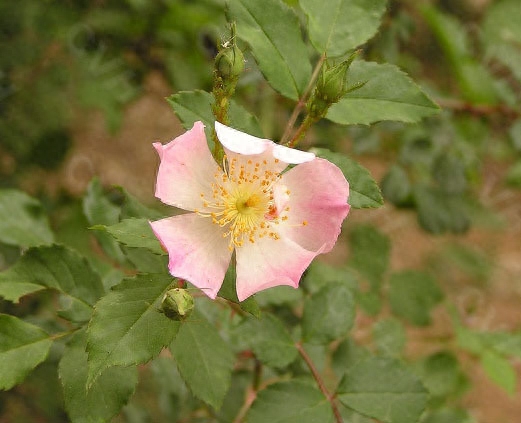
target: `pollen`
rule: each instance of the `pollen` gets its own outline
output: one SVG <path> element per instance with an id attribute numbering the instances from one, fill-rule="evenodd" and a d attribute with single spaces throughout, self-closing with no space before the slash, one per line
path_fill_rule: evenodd
<path id="1" fill-rule="evenodd" d="M 277 159 L 257 161 L 250 159 L 245 159 L 235 156 L 230 157 L 224 156 L 223 165 L 215 174 L 212 184 L 212 196 L 200 194 L 202 208 L 195 212 L 200 216 L 212 218 L 212 223 L 222 228 L 223 232 L 222 236 L 229 239 L 228 247 L 231 251 L 244 245 L 245 242 L 255 243 L 258 238 L 268 237 L 273 240 L 280 240 L 280 235 L 275 228 L 279 223 L 288 219 L 287 212 L 290 210 L 286 207 L 278 211 L 274 196 L 274 186 L 280 181 L 280 176 L 276 168 Z M 281 212 L 286 214 L 280 217 Z M 289 189 L 285 194 L 289 195 Z"/>

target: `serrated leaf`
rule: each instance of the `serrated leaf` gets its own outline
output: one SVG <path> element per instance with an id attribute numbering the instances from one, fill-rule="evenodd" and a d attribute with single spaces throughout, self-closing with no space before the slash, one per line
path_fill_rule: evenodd
<path id="1" fill-rule="evenodd" d="M 516 392 L 517 380 L 516 370 L 508 360 L 504 357 L 491 350 L 486 350 L 481 357 L 481 364 L 489 377 L 492 380 L 501 387 L 508 393 L 512 395 Z"/>
<path id="2" fill-rule="evenodd" d="M 389 283 L 390 287 L 389 294 L 389 300 L 393 313 L 398 316 L 406 319 L 418 326 L 424 326 L 429 324 L 431 320 L 430 315 L 431 309 L 443 299 L 443 294 L 437 284 L 435 279 L 430 274 L 419 271 L 407 270 L 391 275 Z"/>
<path id="3" fill-rule="evenodd" d="M 345 284 L 339 283 L 334 283 L 326 286 L 307 300 L 306 299 L 302 321 L 303 336 L 303 340 L 308 343 L 317 344 L 325 344 L 348 334 L 354 322 L 355 310 L 355 305 L 353 295 L 350 290 Z"/>
<path id="4" fill-rule="evenodd" d="M 293 381 L 278 382 L 259 392 L 252 406 L 247 415 L 247 421 L 250 423 L 264 423 L 268 422 L 273 423 L 329 423 L 334 421 L 334 418 L 331 406 L 324 396 L 320 391 L 310 384 L 302 381 L 293 380 Z"/>
<path id="5" fill-rule="evenodd" d="M 182 91 L 168 97 L 167 100 L 181 121 L 185 129 L 191 129 L 195 121 L 202 121 L 205 126 L 205 131 L 209 140 L 215 119 L 212 112 L 212 106 L 214 102 L 214 98 L 210 93 L 199 90 L 193 91 Z M 263 137 L 262 132 L 256 118 L 231 99 L 229 112 L 230 120 L 230 125 L 234 128 L 258 137 Z"/>
<path id="6" fill-rule="evenodd" d="M 390 261 L 391 243 L 389 238 L 374 227 L 369 225 L 358 225 L 351 230 L 349 234 L 349 244 L 351 252 L 349 262 L 350 267 L 355 269 L 368 280 L 373 290 L 377 290 L 381 285 L 384 276 L 389 266 Z"/>
<path id="7" fill-rule="evenodd" d="M 73 339 L 72 343 L 66 348 L 59 365 L 59 376 L 62 384 L 65 406 L 67 412 L 72 423 L 101 423 L 110 421 L 128 401 L 133 392 L 138 381 L 137 369 L 133 367 L 114 367 L 107 370 L 87 390 L 87 377 L 88 371 L 87 354 L 85 350 L 85 337 L 83 333 Z"/>
<path id="8" fill-rule="evenodd" d="M 322 148 L 315 148 L 311 150 L 318 156 L 326 159 L 338 166 L 343 173 L 349 183 L 350 192 L 348 201 L 352 208 L 375 208 L 383 205 L 383 198 L 376 182 L 372 177 L 369 171 L 364 167 L 355 161 L 340 153 L 336 153 Z"/>
<path id="9" fill-rule="evenodd" d="M 261 71 L 272 87 L 286 97 L 297 100 L 303 92 L 311 77 L 311 67 L 306 46 L 302 38 L 299 22 L 293 11 L 280 0 L 265 0 L 261 2 L 254 0 L 235 0 L 228 3 L 231 20 L 235 21 L 237 26 L 237 35 L 248 43 Z"/>
<path id="10" fill-rule="evenodd" d="M 110 202 L 103 193 L 103 189 L 98 179 L 94 178 L 89 184 L 82 204 L 84 213 L 88 221 L 92 225 L 110 225 L 118 223 L 121 211 L 121 209 Z M 125 257 L 119 245 L 109 234 L 102 232 L 94 232 L 96 237 L 104 251 L 111 257 L 122 263 L 125 261 Z"/>
<path id="11" fill-rule="evenodd" d="M 470 224 L 470 220 L 464 198 L 460 195 L 448 195 L 440 190 L 420 185 L 417 185 L 414 191 L 414 197 L 416 202 L 418 214 L 418 220 L 421 226 L 427 231 L 437 234 L 449 231 L 455 233 L 465 233 L 469 228 Z"/>
<path id="12" fill-rule="evenodd" d="M 425 407 L 428 395 L 425 389 L 415 375 L 402 364 L 394 359 L 382 357 L 370 357 L 350 368 L 342 380 L 337 390 L 338 397 L 342 403 L 360 413 L 377 419 L 387 423 L 416 423 Z"/>
<path id="13" fill-rule="evenodd" d="M 157 238 L 154 234 L 148 220 L 146 219 L 130 218 L 132 219 L 126 219 L 116 224 L 108 226 L 102 225 L 94 225 L 91 229 L 107 232 L 119 242 L 130 247 L 145 248 L 158 255 L 164 255 L 166 254 Z"/>
<path id="14" fill-rule="evenodd" d="M 409 123 L 417 122 L 424 118 L 438 113 L 439 107 L 402 71 L 396 66 L 389 64 L 380 64 L 362 61 L 356 61 L 350 66 L 348 75 L 350 84 L 367 81 L 364 86 L 352 92 L 331 107 L 326 117 L 330 120 L 343 125 L 362 124 L 368 125 L 375 122 L 384 121 L 397 121 Z"/>
<path id="15" fill-rule="evenodd" d="M 20 191 L 8 189 L 2 189 L 0 192 L 0 242 L 25 248 L 41 245 L 50 244 L 54 241 L 54 236 L 50 228 L 48 220 L 40 203 L 35 199 Z"/>
<path id="16" fill-rule="evenodd" d="M 415 366 L 418 374 L 430 394 L 430 404 L 435 406 L 444 402 L 448 397 L 460 393 L 466 386 L 466 378 L 460 367 L 457 358 L 450 352 L 442 351 L 426 357 Z"/>
<path id="17" fill-rule="evenodd" d="M 328 2 L 326 8 L 322 0 L 300 0 L 299 4 L 307 15 L 309 35 L 312 43 L 319 53 L 326 53 L 329 58 L 343 55 L 373 37 L 377 31 L 386 8 L 387 0 L 333 0 Z"/>
<path id="18" fill-rule="evenodd" d="M 280 320 L 271 314 L 263 313 L 262 318 L 257 319 L 253 318 L 248 319 L 245 324 L 241 325 L 238 329 L 256 355 L 258 359 L 268 366 L 283 368 L 290 364 L 296 357 L 298 352 L 292 339 Z"/>
<path id="19" fill-rule="evenodd" d="M 394 319 L 384 319 L 386 320 L 381 320 L 374 324 L 372 330 L 372 334 L 377 351 L 384 355 L 396 357 L 400 356 L 405 346 L 407 340 L 404 326 L 398 321 Z"/>
<path id="20" fill-rule="evenodd" d="M 367 349 L 355 343 L 351 338 L 347 338 L 338 345 L 332 356 L 332 367 L 337 377 L 340 378 L 351 368 L 357 365 L 368 357 L 370 353 Z"/>
<path id="21" fill-rule="evenodd" d="M 0 390 L 7 390 L 22 382 L 31 371 L 46 358 L 53 341 L 52 341 L 47 333 L 38 327 L 25 322 L 14 316 L 4 314 L 0 314 Z"/>
<path id="22" fill-rule="evenodd" d="M 457 409 L 444 408 L 432 412 L 423 416 L 421 423 L 475 423 L 474 419 L 470 417 L 466 411 Z"/>
<path id="23" fill-rule="evenodd" d="M 0 274 L 0 295 L 9 301 L 18 302 L 20 297 L 47 288 L 54 289 L 68 296 L 71 301 L 67 310 L 73 309 L 75 312 L 67 317 L 71 320 L 78 321 L 85 321 L 89 319 L 92 311 L 92 307 L 99 297 L 103 294 L 104 290 L 102 283 L 97 273 L 93 271 L 86 259 L 74 251 L 59 245 L 36 247 L 30 249 L 10 268 Z"/>
<path id="24" fill-rule="evenodd" d="M 88 336 L 87 348 L 89 360 L 88 385 L 91 385 L 107 368 L 118 365 L 125 366 L 145 363 L 160 353 L 163 347 L 167 346 L 175 336 L 179 328 L 179 322 L 171 320 L 159 311 L 160 302 L 165 292 L 172 282 L 172 277 L 164 274 L 152 275 L 143 274 L 130 279 L 125 279 L 95 305 L 94 313 L 87 332 Z"/>
<path id="25" fill-rule="evenodd" d="M 194 395 L 210 405 L 215 409 L 219 408 L 229 388 L 234 360 L 232 352 L 228 346 L 219 335 L 216 328 L 200 315 L 193 313 L 191 319 L 182 324 L 176 337 L 171 346 L 172 353 L 177 363 L 180 374 Z"/>
<path id="26" fill-rule="evenodd" d="M 232 262 L 228 268 L 222 285 L 218 292 L 218 296 L 225 299 L 237 304 L 245 311 L 256 317 L 260 317 L 261 312 L 258 304 L 253 296 L 251 296 L 245 300 L 241 302 L 238 299 L 236 289 L 236 272 L 235 257 L 234 255 Z"/>

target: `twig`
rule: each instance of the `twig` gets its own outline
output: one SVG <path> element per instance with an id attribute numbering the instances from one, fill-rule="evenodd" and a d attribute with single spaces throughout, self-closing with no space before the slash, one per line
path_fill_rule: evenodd
<path id="1" fill-rule="evenodd" d="M 313 362 L 299 341 L 295 345 L 299 353 L 303 359 L 306 363 L 312 374 L 319 388 L 326 398 L 331 405 L 335 417 L 336 423 L 343 423 L 343 420 L 334 398 L 334 396 L 330 394 L 325 385 Z"/>
<path id="2" fill-rule="evenodd" d="M 437 99 L 436 102 L 443 108 L 453 110 L 457 112 L 462 112 L 471 114 L 477 116 L 486 116 L 498 114 L 514 119 L 521 115 L 521 111 L 510 107 L 504 104 L 496 104 L 492 105 L 486 104 L 474 104 L 455 99 Z"/>
<path id="3" fill-rule="evenodd" d="M 326 54 L 323 53 L 315 66 L 314 70 L 307 87 L 303 94 L 300 98 L 295 107 L 288 121 L 283 134 L 280 140 L 280 144 L 285 144 L 290 135 L 292 129 L 295 123 L 298 116 L 305 105 L 308 97 L 314 85 L 314 83 L 319 73 L 326 58 Z"/>
<path id="4" fill-rule="evenodd" d="M 262 363 L 257 359 L 255 359 L 255 364 L 253 378 L 252 386 L 247 390 L 245 401 L 243 405 L 240 409 L 236 417 L 233 421 L 233 423 L 242 423 L 246 415 L 257 396 L 257 393 L 260 387 L 261 378 L 262 370 Z"/>

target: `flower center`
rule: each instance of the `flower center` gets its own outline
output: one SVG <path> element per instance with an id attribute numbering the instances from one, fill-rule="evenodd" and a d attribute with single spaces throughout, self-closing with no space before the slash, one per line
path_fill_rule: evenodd
<path id="1" fill-rule="evenodd" d="M 274 225 L 279 224 L 279 220 L 286 220 L 287 216 L 281 215 L 289 211 L 289 207 L 285 207 L 286 200 L 281 210 L 281 202 L 274 201 L 274 193 L 279 190 L 274 189 L 280 178 L 279 174 L 273 170 L 273 164 L 269 165 L 266 160 L 256 162 L 249 160 L 239 164 L 236 158 L 229 160 L 225 157 L 223 165 L 224 172 L 219 170 L 215 175 L 215 180 L 212 186 L 212 196 L 211 200 L 201 194 L 204 211 L 195 210 L 198 215 L 205 217 L 211 217 L 213 222 L 224 229 L 223 237 L 229 237 L 229 246 L 230 250 L 243 245 L 246 240 L 254 244 L 257 237 L 261 238 L 267 236 L 275 240 L 280 238 L 278 234 L 274 229 Z M 274 159 L 274 163 L 278 163 L 278 159 Z"/>

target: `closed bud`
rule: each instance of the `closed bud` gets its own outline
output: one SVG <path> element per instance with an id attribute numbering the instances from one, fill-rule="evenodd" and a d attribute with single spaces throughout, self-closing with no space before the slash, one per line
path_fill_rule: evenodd
<path id="1" fill-rule="evenodd" d="M 331 105 L 339 101 L 346 94 L 363 86 L 366 82 L 357 84 L 350 87 L 348 84 L 348 71 L 351 64 L 360 51 L 355 51 L 347 60 L 335 65 L 330 65 L 326 62 L 323 66 L 320 73 L 313 93 L 308 102 L 308 110 L 313 119 L 317 119 L 326 115 L 327 111 Z"/>
<path id="2" fill-rule="evenodd" d="M 242 52 L 236 44 L 235 39 L 236 35 L 235 24 L 231 24 L 231 36 L 229 40 L 221 44 L 219 51 L 215 59 L 215 63 L 214 67 L 216 74 L 216 76 L 222 79 L 224 83 L 231 81 L 236 81 L 244 69 L 244 57 Z"/>
<path id="3" fill-rule="evenodd" d="M 194 308 L 194 299 L 186 289 L 174 288 L 167 291 L 164 296 L 162 301 L 160 310 L 170 319 L 179 321 L 184 320 L 189 317 Z"/>

